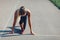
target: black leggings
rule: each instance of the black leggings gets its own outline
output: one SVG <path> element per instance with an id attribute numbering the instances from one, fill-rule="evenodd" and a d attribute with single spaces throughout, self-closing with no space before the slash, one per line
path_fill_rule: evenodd
<path id="1" fill-rule="evenodd" d="M 23 16 L 22 18 L 21 16 L 21 19 L 19 23 L 21 25 L 23 23 L 24 23 L 24 27 L 23 27 L 25 31 L 27 19 L 27 16 Z"/>
<path id="2" fill-rule="evenodd" d="M 24 26 L 23 27 L 25 31 L 26 25 L 26 21 L 22 22 L 20 20 L 19 24 L 22 25 L 20 24 L 24 23 Z"/>

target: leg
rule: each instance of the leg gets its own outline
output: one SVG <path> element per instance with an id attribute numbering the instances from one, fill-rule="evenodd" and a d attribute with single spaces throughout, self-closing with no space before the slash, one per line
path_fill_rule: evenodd
<path id="1" fill-rule="evenodd" d="M 23 22 L 21 25 L 20 23 L 21 30 L 20 34 L 24 34 L 23 33 L 25 29 L 25 25 L 24 27 L 25 24 Z"/>
<path id="2" fill-rule="evenodd" d="M 23 33 L 26 27 L 26 23 L 27 19 L 26 21 L 27 17 L 25 17 L 22 22 L 22 18 L 19 23 L 21 28 L 22 32 Z"/>
<path id="3" fill-rule="evenodd" d="M 22 35 L 26 27 L 26 21 L 23 23 L 22 23 L 21 27 L 22 25 L 21 31 L 22 29 Z"/>
<path id="4" fill-rule="evenodd" d="M 21 29 L 21 30 L 22 35 L 26 27 L 26 21 L 24 22 L 19 21 L 21 22 L 19 22 Z"/>

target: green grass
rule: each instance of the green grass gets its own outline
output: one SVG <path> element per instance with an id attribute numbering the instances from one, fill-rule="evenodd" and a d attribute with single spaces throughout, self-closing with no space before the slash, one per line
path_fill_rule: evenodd
<path id="1" fill-rule="evenodd" d="M 60 0 L 50 0 L 54 5 L 60 9 Z"/>

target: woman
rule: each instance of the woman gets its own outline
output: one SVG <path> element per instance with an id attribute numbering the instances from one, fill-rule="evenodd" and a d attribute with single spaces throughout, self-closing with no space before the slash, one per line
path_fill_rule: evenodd
<path id="1" fill-rule="evenodd" d="M 28 22 L 30 29 L 30 33 L 33 34 L 31 26 L 31 22 L 30 18 L 31 14 L 30 16 L 31 12 L 29 10 L 25 10 L 25 7 L 23 6 L 21 6 L 20 9 L 16 10 L 14 16 L 14 20 L 12 30 L 11 34 L 12 33 L 14 33 L 14 28 L 18 17 L 21 16 L 20 19 L 19 24 L 21 28 L 22 32 L 20 33 L 23 34 L 24 30 L 25 30 L 27 18 L 28 18 Z"/>

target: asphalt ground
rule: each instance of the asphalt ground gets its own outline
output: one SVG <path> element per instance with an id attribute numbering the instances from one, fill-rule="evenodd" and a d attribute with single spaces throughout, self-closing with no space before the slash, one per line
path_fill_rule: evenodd
<path id="1" fill-rule="evenodd" d="M 0 40 L 60 40 L 60 10 L 55 6 L 48 0 L 23 0 L 25 1 L 21 0 L 0 0 Z M 31 17 L 32 25 L 33 33 L 34 31 L 35 35 L 30 35 L 28 23 L 28 22 L 27 20 L 27 25 L 23 35 L 17 33 L 11 34 L 6 34 L 11 31 L 11 29 L 13 21 L 13 16 L 16 9 L 17 9 L 21 6 L 23 5 L 27 8 L 31 10 Z M 16 26 L 19 26 L 19 24 L 17 21 Z M 16 27 L 17 29 L 17 30 L 20 29 L 20 27 Z M 19 32 L 20 31 L 18 31 L 18 32 Z M 16 30 L 15 30 L 15 31 L 16 31 Z"/>

